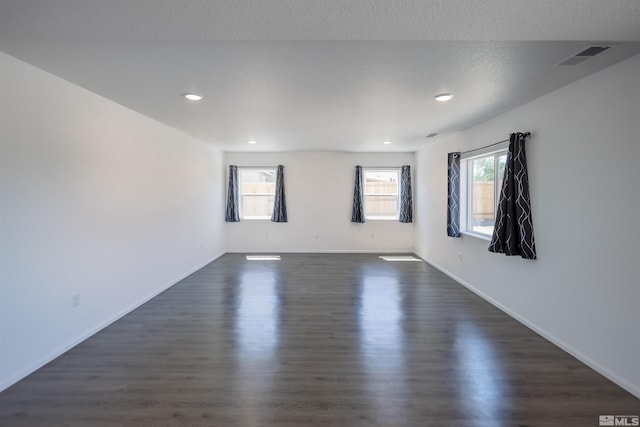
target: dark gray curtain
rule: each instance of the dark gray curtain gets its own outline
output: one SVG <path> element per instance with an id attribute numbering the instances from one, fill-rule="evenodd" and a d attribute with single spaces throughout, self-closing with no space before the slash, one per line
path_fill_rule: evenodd
<path id="1" fill-rule="evenodd" d="M 226 207 L 225 222 L 240 222 L 238 200 L 238 175 L 237 166 L 233 165 L 229 165 L 229 174 Z"/>
<path id="2" fill-rule="evenodd" d="M 272 222 L 287 222 L 287 214 L 285 193 L 284 174 L 284 165 L 278 165 L 277 169 L 275 197 L 273 213 L 271 219 Z"/>
<path id="3" fill-rule="evenodd" d="M 491 242 L 488 251 L 510 255 L 518 255 L 526 259 L 536 259 L 536 253 L 533 230 L 525 149 L 525 133 L 511 133 L 503 181 L 497 209 L 495 226 Z"/>
<path id="4" fill-rule="evenodd" d="M 454 152 L 452 153 L 448 153 L 448 182 L 447 205 L 447 235 L 451 237 L 461 237 L 459 221 L 460 217 L 460 152 Z"/>
<path id="5" fill-rule="evenodd" d="M 410 165 L 403 165 L 401 169 L 401 185 L 400 189 L 401 193 L 399 221 L 403 223 L 411 223 L 413 219 L 412 196 L 411 180 Z"/>
<path id="6" fill-rule="evenodd" d="M 353 200 L 352 215 L 351 222 L 358 223 L 365 223 L 364 207 L 363 198 L 364 198 L 363 183 L 363 178 L 362 167 L 358 165 L 355 169 L 355 176 L 354 189 Z"/>

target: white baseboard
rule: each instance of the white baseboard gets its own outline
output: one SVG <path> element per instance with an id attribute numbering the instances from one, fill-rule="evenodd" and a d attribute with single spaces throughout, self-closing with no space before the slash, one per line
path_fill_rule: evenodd
<path id="1" fill-rule="evenodd" d="M 434 267 L 491 304 L 563 350 L 570 354 L 583 363 L 588 366 L 640 399 L 640 388 L 593 360 L 562 340 L 505 306 L 479 290 L 467 282 L 447 270 L 441 266 L 425 258 L 426 262 Z"/>
<path id="2" fill-rule="evenodd" d="M 344 253 L 383 254 L 414 254 L 414 249 L 403 249 L 381 250 L 361 250 L 343 249 L 339 250 L 329 249 L 311 249 L 305 250 L 295 249 L 273 250 L 256 250 L 246 249 L 244 250 L 230 250 L 226 253 L 235 254 L 284 254 L 288 253 L 297 254 L 313 254 L 317 253 L 336 254 Z"/>
<path id="3" fill-rule="evenodd" d="M 11 386 L 47 364 L 103 329 L 144 304 L 190 275 L 194 273 L 210 263 L 221 257 L 225 253 L 221 252 L 213 257 L 189 271 L 170 281 L 143 298 L 105 320 L 88 331 L 76 337 L 69 342 L 53 351 L 47 356 L 34 363 L 30 366 L 18 372 L 6 379 L 0 382 L 0 392 Z"/>

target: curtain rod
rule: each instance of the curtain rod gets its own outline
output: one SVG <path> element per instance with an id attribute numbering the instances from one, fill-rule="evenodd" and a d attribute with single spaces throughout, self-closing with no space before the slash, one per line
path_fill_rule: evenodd
<path id="1" fill-rule="evenodd" d="M 360 166 L 364 169 L 372 169 L 387 170 L 400 169 L 403 167 L 401 166 Z"/>
<path id="2" fill-rule="evenodd" d="M 487 148 L 510 141 L 510 139 L 508 138 L 485 146 L 469 150 L 463 152 L 457 153 L 457 156 L 481 150 Z M 525 138 L 527 138 L 531 136 L 531 132 L 524 132 L 523 134 Z"/>

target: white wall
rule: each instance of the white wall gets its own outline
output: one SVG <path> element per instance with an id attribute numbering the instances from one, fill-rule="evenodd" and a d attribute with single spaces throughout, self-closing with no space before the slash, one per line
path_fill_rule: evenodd
<path id="1" fill-rule="evenodd" d="M 207 145 L 148 118 L 4 54 L 0 53 L 1 86 L 0 145 L 0 390 L 6 387 L 136 306 L 215 258 L 224 251 L 222 239 L 224 177 L 221 153 Z M 72 295 L 80 295 L 80 307 L 72 308 Z"/>
<path id="2" fill-rule="evenodd" d="M 413 252 L 414 244 L 414 226 L 393 221 L 368 221 L 363 224 L 350 223 L 353 192 L 354 167 L 359 164 L 363 166 L 399 167 L 405 164 L 414 165 L 414 153 L 361 153 L 339 152 L 284 152 L 280 153 L 226 153 L 225 165 L 234 164 L 240 166 L 274 166 L 281 164 L 285 166 L 285 184 L 289 223 L 273 223 L 268 220 L 245 220 L 238 223 L 225 223 L 226 247 L 228 252 L 346 252 L 350 251 Z"/>
<path id="3" fill-rule="evenodd" d="M 637 247 L 640 242 L 640 166 L 640 57 L 635 57 L 565 87 L 491 120 L 431 145 L 417 154 L 417 208 L 419 212 L 416 243 L 418 254 L 506 310 L 599 371 L 640 397 L 640 265 Z M 527 146 L 533 219 L 539 260 L 530 261 L 489 253 L 487 241 L 465 235 L 458 239 L 446 237 L 446 153 L 482 146 L 508 137 L 511 131 L 528 131 L 534 133 Z"/>

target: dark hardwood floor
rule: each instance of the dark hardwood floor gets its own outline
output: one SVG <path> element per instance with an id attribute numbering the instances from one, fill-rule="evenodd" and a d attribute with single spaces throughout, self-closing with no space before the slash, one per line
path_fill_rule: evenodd
<path id="1" fill-rule="evenodd" d="M 639 400 L 423 262 L 385 262 L 370 254 L 284 254 L 281 261 L 246 261 L 243 255 L 227 254 L 0 394 L 0 426 L 342 426 L 598 426 L 598 414 L 640 414 Z"/>

